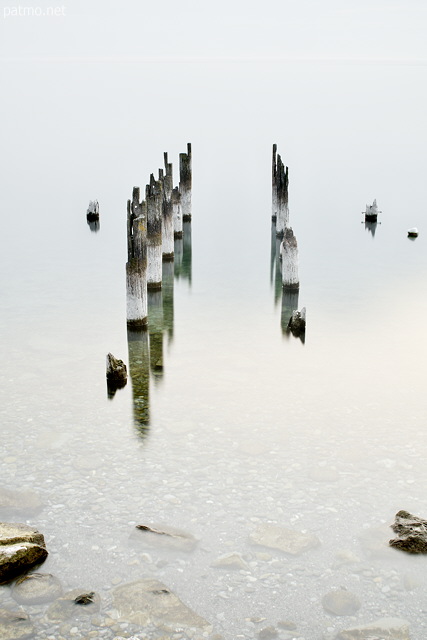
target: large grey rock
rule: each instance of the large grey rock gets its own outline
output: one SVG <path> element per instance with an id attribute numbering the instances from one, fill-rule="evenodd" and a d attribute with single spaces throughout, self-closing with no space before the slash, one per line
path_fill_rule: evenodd
<path id="1" fill-rule="evenodd" d="M 145 546 L 189 552 L 194 550 L 199 541 L 190 533 L 177 528 L 165 525 L 137 525 L 130 537 L 131 540 Z"/>
<path id="2" fill-rule="evenodd" d="M 62 595 L 62 587 L 58 579 L 51 574 L 31 573 L 18 579 L 13 586 L 12 591 L 12 596 L 19 604 L 38 604 L 50 602 L 54 600 Z"/>
<path id="3" fill-rule="evenodd" d="M 398 537 L 389 541 L 389 545 L 407 552 L 411 554 L 423 554 L 427 553 L 427 521 L 402 510 L 397 513 L 395 517 L 395 522 L 391 527 Z"/>
<path id="4" fill-rule="evenodd" d="M 94 592 L 80 589 L 74 589 L 56 600 L 47 610 L 47 615 L 48 619 L 54 622 L 62 622 L 71 618 L 77 618 L 91 616 L 97 613 L 100 609 L 101 601 L 99 595 Z"/>
<path id="5" fill-rule="evenodd" d="M 259 526 L 255 531 L 250 534 L 249 538 L 252 543 L 262 546 L 277 549 L 291 555 L 298 555 L 321 544 L 315 535 L 301 532 L 276 525 L 267 523 Z"/>
<path id="6" fill-rule="evenodd" d="M 327 593 L 322 599 L 322 606 L 327 612 L 337 616 L 341 616 L 352 615 L 360 609 L 361 603 L 357 596 L 346 589 L 338 589 Z"/>
<path id="7" fill-rule="evenodd" d="M 35 529 L 27 525 L 15 523 L 0 523 L 0 583 L 5 583 L 28 571 L 31 567 L 44 561 L 48 554 L 46 549 L 43 535 Z"/>
<path id="8" fill-rule="evenodd" d="M 33 515 L 41 511 L 43 507 L 43 504 L 38 495 L 32 491 L 16 491 L 3 488 L 0 488 L 0 512 L 4 518 L 6 514 L 11 516 L 11 517 L 23 515 Z"/>
<path id="9" fill-rule="evenodd" d="M 27 614 L 20 612 L 14 612 L 0 608 L 0 640 L 22 640 L 34 637 L 33 633 L 34 631 L 33 626 Z"/>
<path id="10" fill-rule="evenodd" d="M 407 621 L 399 618 L 383 618 L 371 623 L 341 631 L 336 637 L 336 640 L 372 640 L 404 640 L 410 640 L 409 631 L 409 625 Z"/>
<path id="11" fill-rule="evenodd" d="M 208 631 L 210 627 L 209 622 L 202 618 L 189 608 L 162 583 L 155 579 L 143 579 L 135 582 L 124 584 L 113 590 L 113 606 L 118 611 L 118 620 L 142 626 L 153 624 L 161 625 L 162 629 L 172 631 L 189 628 L 201 628 Z"/>

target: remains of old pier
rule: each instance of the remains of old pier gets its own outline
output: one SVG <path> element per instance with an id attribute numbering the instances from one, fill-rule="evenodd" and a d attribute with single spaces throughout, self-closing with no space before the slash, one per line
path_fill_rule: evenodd
<path id="1" fill-rule="evenodd" d="M 147 301 L 147 289 L 162 289 L 162 261 L 170 261 L 174 259 L 174 240 L 182 238 L 183 232 L 183 221 L 191 221 L 192 167 L 191 144 L 187 143 L 187 153 L 179 154 L 179 187 L 173 187 L 173 165 L 168 160 L 168 153 L 164 152 L 164 169 L 159 169 L 158 180 L 151 173 L 149 183 L 145 189 L 145 200 L 139 203 L 139 188 L 134 187 L 132 201 L 128 201 L 128 261 L 126 266 L 127 280 L 127 323 L 130 328 L 146 328 L 148 320 Z"/>
<path id="2" fill-rule="evenodd" d="M 140 201 L 140 188 L 134 187 L 131 200 L 127 202 L 127 234 L 128 260 L 126 265 L 129 366 L 132 386 L 135 424 L 143 436 L 149 426 L 149 385 L 150 373 L 157 382 L 163 373 L 163 338 L 165 333 L 170 341 L 173 337 L 173 293 L 174 277 L 187 278 L 191 283 L 191 145 L 187 144 L 187 153 L 179 155 L 180 165 L 179 186 L 173 187 L 173 165 L 168 160 L 168 154 L 164 152 L 164 168 L 159 169 L 157 181 L 152 173 L 145 189 L 145 200 Z"/>
<path id="3" fill-rule="evenodd" d="M 297 311 L 299 286 L 298 253 L 297 241 L 292 229 L 289 225 L 289 202 L 288 197 L 289 175 L 288 167 L 284 165 L 281 157 L 277 152 L 277 145 L 273 143 L 272 159 L 272 274 L 276 263 L 276 284 L 282 288 L 282 306 L 281 323 L 284 331 L 291 331 L 292 318 L 300 318 L 302 313 Z M 291 333 L 301 335 L 305 330 L 305 310 L 304 308 L 303 321 L 299 323 L 299 329 Z M 274 236 L 279 240 L 274 243 Z"/>

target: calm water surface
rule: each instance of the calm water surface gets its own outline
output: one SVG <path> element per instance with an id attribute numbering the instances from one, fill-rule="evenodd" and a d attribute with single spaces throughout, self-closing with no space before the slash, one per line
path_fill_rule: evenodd
<path id="1" fill-rule="evenodd" d="M 2 519 L 28 522 L 44 533 L 50 555 L 41 570 L 58 576 L 66 591 L 77 587 L 101 594 L 100 637 L 113 638 L 118 630 L 104 626 L 112 586 L 151 576 L 162 581 L 227 640 L 254 637 L 265 627 L 275 627 L 281 638 L 331 639 L 342 629 L 390 616 L 407 618 L 413 638 L 424 638 L 427 607 L 425 558 L 409 558 L 387 547 L 390 524 L 399 508 L 426 517 L 426 357 L 425 320 L 427 312 L 426 192 L 425 68 L 405 66 L 211 64 L 175 65 L 12 63 L 2 70 L 3 104 L 1 253 L 2 421 L 0 488 L 36 491 L 45 506 L 39 513 L 2 514 Z M 178 156 L 189 140 L 193 145 L 193 217 L 174 265 L 166 265 L 164 294 L 151 297 L 149 334 L 127 334 L 125 317 L 126 201 L 134 184 L 143 187 L 169 150 L 177 183 Z M 301 287 L 297 306 L 308 308 L 305 344 L 282 330 L 287 313 L 276 271 L 276 243 L 271 231 L 270 154 L 273 141 L 290 169 L 290 221 L 299 243 Z M 322 545 L 296 558 L 250 544 L 249 534 L 265 522 L 316 534 Z M 136 545 L 130 539 L 136 523 L 178 526 L 201 540 L 192 555 Z M 322 608 L 321 597 L 341 585 L 359 597 L 362 607 L 353 616 L 333 617 Z M 67 628 L 45 623 L 45 605 L 31 608 L 36 637 L 88 637 L 86 623 L 76 621 Z M 109 350 L 129 364 L 132 381 L 109 400 L 105 380 L 105 355 Z M 87 203 L 96 197 L 101 205 L 100 231 L 92 233 L 85 219 Z M 375 229 L 366 229 L 361 212 L 376 197 L 382 213 Z M 212 566 L 219 557 L 232 552 L 240 554 L 247 567 L 229 570 Z M 0 589 L 1 606 L 15 610 L 8 586 Z M 298 629 L 290 633 L 276 625 L 290 619 Z M 411 225 L 421 230 L 415 242 L 405 236 Z"/>

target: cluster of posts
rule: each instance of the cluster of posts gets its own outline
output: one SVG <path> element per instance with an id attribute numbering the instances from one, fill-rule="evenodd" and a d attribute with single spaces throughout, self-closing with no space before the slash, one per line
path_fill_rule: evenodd
<path id="1" fill-rule="evenodd" d="M 272 162 L 272 249 L 271 274 L 275 273 L 277 295 L 278 289 L 282 291 L 282 307 L 281 322 L 283 331 L 304 338 L 305 330 L 305 308 L 298 312 L 299 281 L 298 266 L 298 248 L 297 241 L 292 229 L 289 225 L 289 203 L 288 199 L 289 171 L 285 166 L 280 156 L 277 152 L 277 145 L 273 143 Z"/>
<path id="2" fill-rule="evenodd" d="M 164 169 L 159 169 L 157 180 L 152 173 L 145 189 L 145 199 L 140 201 L 140 188 L 134 187 L 131 200 L 127 201 L 127 236 L 128 258 L 126 266 L 129 369 L 132 386 L 135 424 L 143 436 L 149 425 L 149 401 L 150 373 L 155 383 L 159 383 L 163 375 L 163 340 L 165 335 L 172 342 L 174 319 L 174 279 L 187 279 L 191 285 L 191 239 L 192 183 L 191 144 L 187 144 L 187 153 L 181 153 L 179 157 L 179 186 L 173 187 L 173 165 L 168 160 L 168 154 L 164 152 Z"/>
<path id="3" fill-rule="evenodd" d="M 148 291 L 162 289 L 162 262 L 174 260 L 174 240 L 183 237 L 183 221 L 191 221 L 191 193 L 192 181 L 191 158 L 191 143 L 187 147 L 187 153 L 180 153 L 180 179 L 178 187 L 173 188 L 173 166 L 168 161 L 168 154 L 164 152 L 164 169 L 159 169 L 158 180 L 152 174 L 145 190 L 145 200 L 140 201 L 140 187 L 134 187 L 132 197 L 127 203 L 127 226 L 128 260 L 126 267 L 127 291 L 127 323 L 130 328 L 146 328 L 148 321 Z"/>

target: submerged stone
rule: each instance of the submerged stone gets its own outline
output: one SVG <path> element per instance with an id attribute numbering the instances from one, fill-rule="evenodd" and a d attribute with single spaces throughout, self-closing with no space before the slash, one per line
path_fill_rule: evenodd
<path id="1" fill-rule="evenodd" d="M 220 557 L 212 563 L 212 567 L 228 569 L 239 570 L 249 570 L 249 566 L 242 557 L 240 553 L 233 552 L 228 554 L 227 554 Z"/>
<path id="2" fill-rule="evenodd" d="M 113 605 L 118 613 L 118 620 L 142 626 L 153 624 L 161 625 L 162 629 L 177 631 L 191 627 L 209 631 L 210 623 L 183 604 L 181 600 L 162 583 L 155 579 L 143 579 L 117 587 L 113 592 Z"/>
<path id="3" fill-rule="evenodd" d="M 383 618 L 371 623 L 341 631 L 336 637 L 336 640 L 367 640 L 372 638 L 372 640 L 410 640 L 409 631 L 409 625 L 407 621 L 399 618 Z"/>
<path id="4" fill-rule="evenodd" d="M 394 523 L 391 527 L 398 537 L 389 541 L 389 545 L 407 552 L 411 554 L 423 554 L 427 553 L 427 521 L 413 515 L 406 511 L 401 510 L 396 514 Z"/>
<path id="5" fill-rule="evenodd" d="M 277 549 L 291 555 L 299 555 L 304 552 L 316 547 L 321 543 L 315 535 L 309 533 L 305 533 L 272 524 L 261 524 L 255 531 L 250 534 L 249 538 L 252 543 L 262 546 Z"/>
<path id="6" fill-rule="evenodd" d="M 34 630 L 28 615 L 21 611 L 15 612 L 4 609 L 0 609 L 0 640 L 22 640 L 35 637 L 33 634 Z"/>
<path id="7" fill-rule="evenodd" d="M 339 590 L 334 590 L 326 594 L 322 599 L 322 606 L 327 612 L 337 616 L 341 616 L 352 615 L 360 609 L 361 603 L 356 595 L 345 589 L 337 589 Z"/>
<path id="8" fill-rule="evenodd" d="M 51 605 L 47 611 L 47 618 L 54 622 L 62 622 L 70 618 L 75 618 L 85 616 L 91 616 L 99 611 L 101 602 L 100 596 L 94 592 L 90 592 L 82 589 L 74 589 L 58 599 Z M 90 600 L 85 598 L 90 594 Z"/>
<path id="9" fill-rule="evenodd" d="M 37 494 L 32 491 L 16 491 L 3 488 L 0 488 L 0 513 L 19 515 L 33 515 L 41 511 L 44 505 Z"/>
<path id="10" fill-rule="evenodd" d="M 16 523 L 0 523 L 0 583 L 5 583 L 28 571 L 31 567 L 44 561 L 48 554 L 46 549 L 43 535 L 35 529 L 27 525 Z"/>
<path id="11" fill-rule="evenodd" d="M 181 551 L 190 552 L 194 550 L 199 541 L 190 533 L 180 529 L 166 525 L 137 525 L 135 530 L 131 535 L 130 540 L 152 547 L 157 547 Z"/>
<path id="12" fill-rule="evenodd" d="M 38 604 L 50 602 L 54 600 L 62 595 L 62 587 L 58 579 L 50 574 L 32 573 L 18 579 L 15 583 L 12 589 L 12 596 L 19 604 Z"/>

